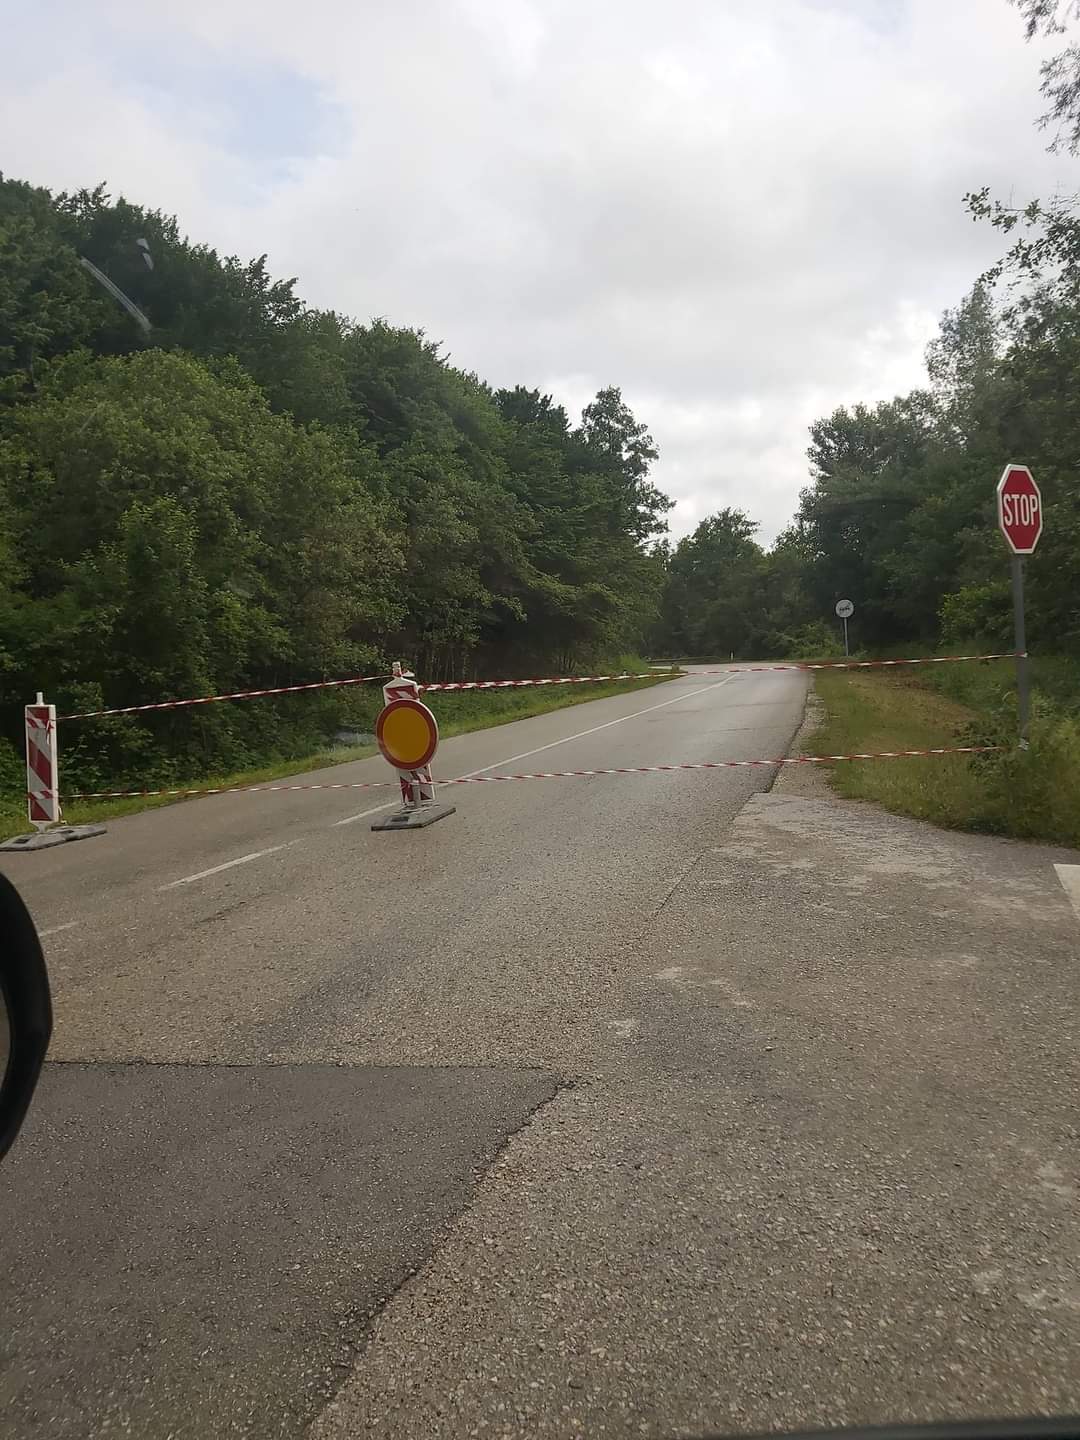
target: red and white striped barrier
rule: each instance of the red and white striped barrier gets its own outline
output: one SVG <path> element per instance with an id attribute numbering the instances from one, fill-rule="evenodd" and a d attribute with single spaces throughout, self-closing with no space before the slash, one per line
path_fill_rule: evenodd
<path id="1" fill-rule="evenodd" d="M 1002 752 L 1012 747 L 996 745 L 943 747 L 879 752 L 859 752 L 832 755 L 779 757 L 755 759 L 557 771 L 465 776 L 433 781 L 437 785 L 481 784 L 513 781 L 717 770 L 736 768 L 751 768 L 893 758 L 926 757 L 962 754 L 969 755 Z M 327 782 L 204 788 L 93 792 L 73 792 L 64 798 L 85 800 L 96 799 L 168 797 L 193 797 L 219 795 L 334 790 L 361 790 L 395 787 L 392 781 L 374 782 Z"/>
<path id="2" fill-rule="evenodd" d="M 28 818 L 39 832 L 62 821 L 59 794 L 56 724 L 57 720 L 55 706 L 45 703 L 42 692 L 38 692 L 36 702 L 25 707 L 27 794 Z"/>
<path id="3" fill-rule="evenodd" d="M 55 706 L 45 702 L 43 694 L 38 692 L 35 703 L 24 707 L 27 787 L 27 814 L 34 831 L 0 840 L 0 851 L 7 853 L 39 850 L 105 833 L 105 827 L 100 824 L 73 826 L 63 822 L 59 789 L 59 771 Z"/>

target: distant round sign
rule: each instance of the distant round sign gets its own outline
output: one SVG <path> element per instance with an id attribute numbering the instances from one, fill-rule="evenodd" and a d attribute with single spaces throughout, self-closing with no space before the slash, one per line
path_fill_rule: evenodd
<path id="1" fill-rule="evenodd" d="M 428 707 L 417 700 L 403 698 L 389 702 L 376 719 L 376 743 L 384 758 L 395 768 L 408 771 L 420 769 L 429 764 L 437 750 L 438 740 L 438 727 L 435 717 Z"/>
<path id="2" fill-rule="evenodd" d="M 853 614 L 855 608 L 853 602 L 849 599 L 841 599 L 836 603 L 835 610 L 836 615 L 842 619 L 850 618 Z"/>

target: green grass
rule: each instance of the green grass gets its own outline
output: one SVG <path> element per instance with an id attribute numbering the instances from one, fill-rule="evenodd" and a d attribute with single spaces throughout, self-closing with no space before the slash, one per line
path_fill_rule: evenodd
<path id="1" fill-rule="evenodd" d="M 983 712 L 1012 701 L 1015 695 L 1016 665 L 1012 659 L 993 662 L 964 662 L 928 667 L 920 673 L 928 684 L 940 692 Z M 1052 704 L 1073 710 L 1080 708 L 1080 660 L 1067 656 L 1035 654 L 1029 660 L 1031 687 Z"/>
<path id="2" fill-rule="evenodd" d="M 1002 753 L 976 757 L 949 756 L 838 763 L 830 768 L 830 784 L 841 796 L 866 800 L 941 826 L 1080 846 L 1080 729 L 1073 718 L 1080 693 L 1080 665 L 1051 656 L 1033 667 L 1035 683 L 1029 750 L 1023 752 L 1015 745 L 1018 733 L 1011 662 L 934 667 L 925 671 L 819 673 L 815 684 L 827 716 L 807 747 L 814 753 L 919 749 L 966 744 L 1001 744 Z"/>
<path id="3" fill-rule="evenodd" d="M 960 743 L 959 737 L 974 718 L 974 712 L 957 701 L 936 693 L 913 675 L 904 673 L 819 672 L 815 686 L 828 715 L 808 746 L 812 753 L 827 754 L 930 748 Z M 870 800 L 889 809 L 946 826 L 963 826 L 963 817 L 972 813 L 980 781 L 962 756 L 839 763 L 829 768 L 832 787 L 844 797 Z"/>
<path id="4" fill-rule="evenodd" d="M 439 722 L 440 736 L 444 738 L 500 725 L 603 698 L 645 690 L 673 677 L 669 674 L 646 675 L 643 679 L 560 687 L 433 693 L 428 701 Z M 218 789 L 271 783 L 285 777 L 371 757 L 378 752 L 373 745 L 322 749 L 302 757 L 276 757 L 257 767 L 199 778 L 171 788 Z M 63 804 L 64 821 L 71 824 L 97 823 L 182 801 L 180 796 L 133 796 L 100 801 L 73 801 Z M 30 831 L 23 795 L 0 795 L 0 839 Z"/>
<path id="5" fill-rule="evenodd" d="M 269 761 L 262 766 L 226 774 L 211 775 L 174 788 L 206 789 L 265 784 L 292 775 L 367 758 L 378 752 L 374 746 L 351 746 L 325 750 L 300 758 L 282 758 Z M 177 803 L 186 797 L 162 795 L 119 798 L 99 801 L 73 801 L 63 804 L 64 823 L 75 824 L 97 823 L 146 810 Z M 29 831 L 31 827 L 26 818 L 25 797 L 0 797 L 0 836 L 11 836 Z"/>

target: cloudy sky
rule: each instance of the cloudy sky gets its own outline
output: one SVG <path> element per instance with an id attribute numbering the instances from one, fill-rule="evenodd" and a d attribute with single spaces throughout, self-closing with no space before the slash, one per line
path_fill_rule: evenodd
<path id="1" fill-rule="evenodd" d="M 1024 44 L 1021 18 L 1005 0 L 465 0 L 81 0 L 44 0 L 8 13 L 0 129 L 4 173 L 61 189 L 107 181 L 114 193 L 177 214 L 190 236 L 246 257 L 266 251 L 275 274 L 296 275 L 304 298 L 362 319 L 378 314 L 443 339 L 454 361 L 496 384 L 528 383 L 553 392 L 576 413 L 600 385 L 617 383 L 662 450 L 655 480 L 677 500 L 671 527 L 679 535 L 723 503 L 745 507 L 770 539 L 790 516 L 805 478 L 806 425 L 838 405 L 886 397 L 921 381 L 923 348 L 943 307 L 956 303 L 1000 245 L 963 213 L 961 195 L 986 183 L 1002 198 L 1075 190 L 1078 162 L 1048 156 L 1036 129 L 1039 48 Z"/>

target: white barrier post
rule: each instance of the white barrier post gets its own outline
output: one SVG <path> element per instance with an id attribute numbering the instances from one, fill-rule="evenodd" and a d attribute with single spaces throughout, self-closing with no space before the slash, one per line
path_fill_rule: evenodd
<path id="1" fill-rule="evenodd" d="M 43 694 L 39 690 L 35 703 L 24 707 L 25 728 L 28 819 L 37 833 L 20 835 L 0 843 L 0 850 L 8 851 L 42 849 L 67 842 L 105 833 L 104 825 L 71 826 L 63 824 L 59 792 L 56 706 L 45 702 Z"/>
<path id="2" fill-rule="evenodd" d="M 38 691 L 35 704 L 25 706 L 27 795 L 28 817 L 39 833 L 61 821 L 59 795 L 55 705 L 45 703 L 43 693 Z"/>

